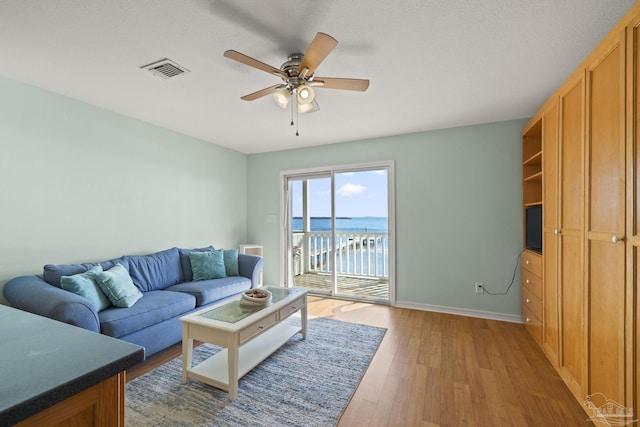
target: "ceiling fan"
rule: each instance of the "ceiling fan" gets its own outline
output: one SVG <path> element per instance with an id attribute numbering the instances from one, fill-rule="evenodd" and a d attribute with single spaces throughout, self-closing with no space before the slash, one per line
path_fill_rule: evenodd
<path id="1" fill-rule="evenodd" d="M 224 56 L 244 64 L 277 76 L 282 79 L 282 83 L 242 96 L 241 100 L 252 101 L 273 93 L 276 101 L 281 108 L 286 108 L 291 98 L 296 100 L 297 107 L 296 111 L 302 113 L 318 111 L 319 107 L 315 98 L 314 88 L 323 88 L 360 91 L 366 91 L 369 85 L 369 80 L 363 79 L 319 77 L 314 74 L 316 69 L 335 47 L 338 43 L 336 39 L 322 32 L 318 32 L 304 54 L 300 53 L 292 53 L 280 68 L 276 68 L 234 50 L 228 50 L 224 52 Z"/>

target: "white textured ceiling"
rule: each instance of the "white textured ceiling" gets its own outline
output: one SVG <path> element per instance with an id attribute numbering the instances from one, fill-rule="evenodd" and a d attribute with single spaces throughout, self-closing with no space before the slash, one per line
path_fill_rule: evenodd
<path id="1" fill-rule="evenodd" d="M 294 1 L 234 0 L 0 0 L 0 75 L 244 153 L 256 153 L 527 117 L 531 116 L 632 6 L 633 0 L 419 0 L 383 1 L 357 0 Z M 300 137 L 290 125 L 290 110 L 281 110 L 270 96 L 251 102 L 240 100 L 240 96 L 279 83 L 279 78 L 222 57 L 225 50 L 234 49 L 278 68 L 294 51 L 304 51 L 318 30 L 330 34 L 340 43 L 316 71 L 317 76 L 367 78 L 372 82 L 367 93 L 321 89 L 315 92 L 321 111 L 299 116 Z M 140 66 L 167 57 L 190 70 L 189 74 L 166 80 L 154 76 Z"/>

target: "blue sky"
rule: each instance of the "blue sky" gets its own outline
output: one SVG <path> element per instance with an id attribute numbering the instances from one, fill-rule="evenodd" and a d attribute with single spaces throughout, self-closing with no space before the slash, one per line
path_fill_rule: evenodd
<path id="1" fill-rule="evenodd" d="M 388 209 L 387 175 L 386 170 L 377 170 L 375 171 L 365 171 L 338 173 L 335 175 L 336 197 L 336 216 L 343 217 L 358 217 L 369 216 L 386 217 Z M 331 216 L 331 207 L 330 178 L 318 178 L 310 181 L 310 206 L 311 216 Z M 296 181 L 292 187 L 293 216 L 302 216 L 302 181 Z"/>

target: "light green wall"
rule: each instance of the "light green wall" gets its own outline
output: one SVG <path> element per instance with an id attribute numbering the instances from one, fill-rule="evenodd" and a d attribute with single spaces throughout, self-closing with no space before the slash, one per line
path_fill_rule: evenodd
<path id="1" fill-rule="evenodd" d="M 476 296 L 472 283 L 482 280 L 491 290 L 504 290 L 510 281 L 517 254 L 521 246 L 521 155 L 520 132 L 525 120 L 511 121 L 248 156 L 6 79 L 0 78 L 0 285 L 14 276 L 41 272 L 43 264 L 97 261 L 126 254 L 145 253 L 174 246 L 191 247 L 212 244 L 218 247 L 233 247 L 246 242 L 265 245 L 265 283 L 276 283 L 279 279 L 279 222 L 268 221 L 268 215 L 279 215 L 279 171 L 386 160 L 394 160 L 396 173 L 396 265 L 397 301 L 516 314 L 520 313 L 518 280 L 506 297 Z"/>
<path id="2" fill-rule="evenodd" d="M 248 159 L 248 237 L 250 242 L 264 244 L 265 268 L 265 283 L 276 283 L 279 279 L 279 222 L 266 220 L 269 215 L 279 215 L 279 172 L 287 170 L 388 160 L 395 160 L 396 182 L 396 299 L 398 303 L 445 306 L 510 314 L 520 314 L 519 275 L 507 296 L 475 295 L 474 282 L 485 282 L 488 289 L 497 292 L 504 291 L 510 282 L 522 242 L 521 129 L 526 120 L 502 122 L 278 152 L 252 155 Z"/>
<path id="3" fill-rule="evenodd" d="M 212 244 L 217 247 L 234 247 L 246 241 L 246 162 L 246 155 L 191 138 L 0 77 L 0 287 L 16 275 L 41 273 L 44 263 L 68 263 L 97 261 L 127 254 L 146 253 L 171 247 L 194 247 Z"/>

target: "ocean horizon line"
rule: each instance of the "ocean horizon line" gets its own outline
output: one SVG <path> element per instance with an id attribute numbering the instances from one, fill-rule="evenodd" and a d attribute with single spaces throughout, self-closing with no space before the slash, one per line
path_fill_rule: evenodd
<path id="1" fill-rule="evenodd" d="M 310 231 L 327 231 L 331 230 L 331 223 L 335 221 L 336 230 L 340 232 L 379 232 L 383 233 L 388 231 L 388 217 L 337 217 L 334 221 L 329 217 L 310 217 Z M 295 216 L 292 220 L 292 229 L 295 231 L 301 231 L 303 227 L 304 218 Z"/>
<path id="2" fill-rule="evenodd" d="M 337 216 L 336 219 L 343 219 L 370 218 L 374 218 L 378 219 L 389 218 L 386 216 Z M 330 219 L 333 217 L 327 216 L 311 216 L 310 219 Z M 292 219 L 301 219 L 304 217 L 300 216 L 293 216 Z"/>

